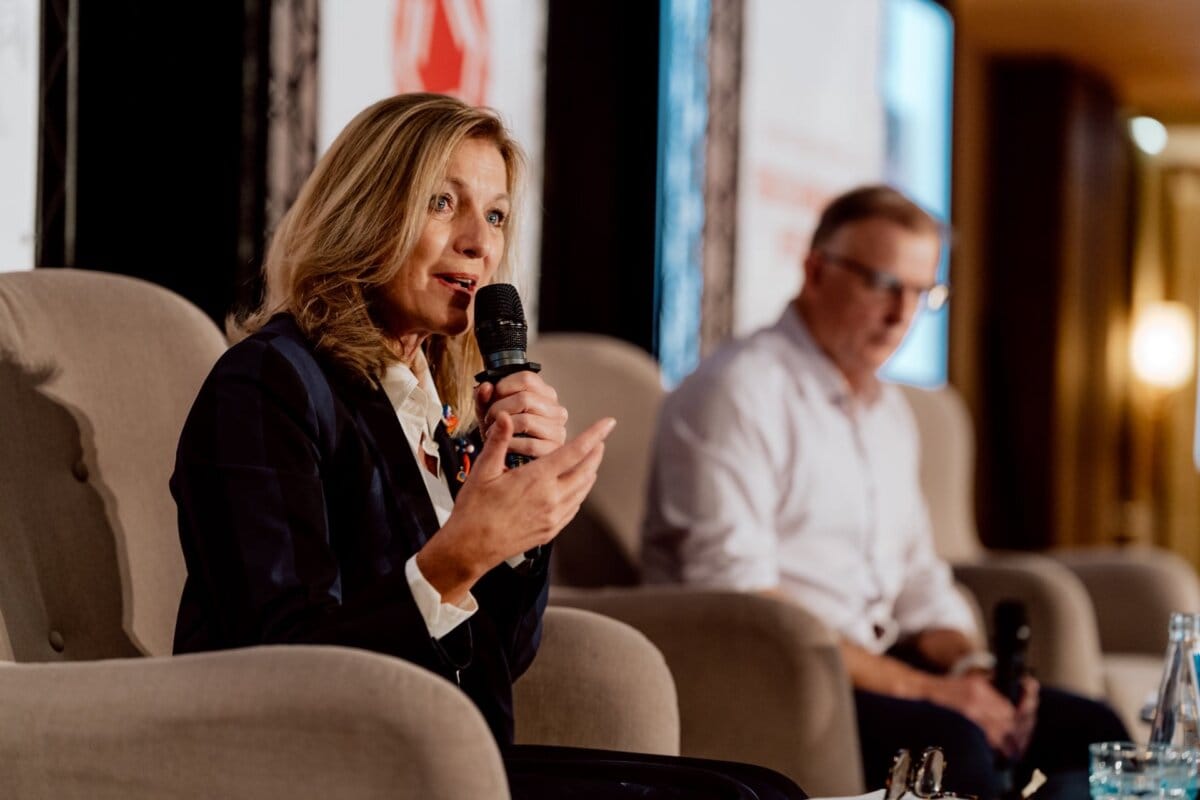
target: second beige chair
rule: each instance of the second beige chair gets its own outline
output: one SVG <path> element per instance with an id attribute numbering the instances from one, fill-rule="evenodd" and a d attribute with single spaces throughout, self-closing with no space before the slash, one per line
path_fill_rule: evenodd
<path id="1" fill-rule="evenodd" d="M 1176 555 L 1161 549 L 1100 547 L 1033 553 L 987 551 L 980 542 L 974 517 L 974 429 L 962 398 L 951 386 L 935 390 L 902 387 L 916 418 L 922 445 L 921 482 L 928 500 L 937 548 L 954 565 L 956 577 L 970 587 L 987 611 L 999 598 L 1014 597 L 1028 603 L 1033 634 L 1029 659 L 1042 681 L 1091 696 L 1108 698 L 1136 739 L 1149 733 L 1139 716 L 1147 697 L 1153 694 L 1160 679 L 1169 617 L 1171 611 L 1200 611 L 1200 582 L 1191 566 Z"/>
<path id="2" fill-rule="evenodd" d="M 591 609 L 623 621 L 643 632 L 662 652 L 674 676 L 679 695 L 682 755 L 741 761 L 769 767 L 789 776 L 812 795 L 854 795 L 863 789 L 852 693 L 835 638 L 818 620 L 792 604 L 751 594 L 637 586 L 640 540 L 650 445 L 663 392 L 657 365 L 646 353 L 631 345 L 603 336 L 576 333 L 542 334 L 531 346 L 531 358 L 544 364 L 544 376 L 570 411 L 569 434 L 574 434 L 595 419 L 609 414 L 619 421 L 606 443 L 606 454 L 595 485 L 576 520 L 555 541 L 555 579 L 571 585 L 553 588 L 550 602 Z"/>

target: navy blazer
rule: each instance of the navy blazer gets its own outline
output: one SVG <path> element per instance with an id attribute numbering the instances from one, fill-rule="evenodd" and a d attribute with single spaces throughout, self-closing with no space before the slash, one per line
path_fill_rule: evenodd
<path id="1" fill-rule="evenodd" d="M 512 683 L 528 666 L 536 653 L 547 596 L 546 553 L 527 571 L 503 564 L 490 571 L 472 590 L 481 610 L 438 642 L 431 638 L 407 584 L 403 565 L 440 527 L 416 461 L 388 397 L 380 386 L 365 384 L 315 352 L 290 316 L 280 315 L 224 354 L 204 383 L 184 425 L 170 486 L 178 507 L 179 532 L 188 572 L 176 624 L 174 652 L 181 653 L 275 643 L 307 643 L 351 646 L 394 655 L 456 680 L 479 707 L 500 744 L 512 742 Z M 454 464 L 443 429 L 438 429 L 444 464 Z"/>

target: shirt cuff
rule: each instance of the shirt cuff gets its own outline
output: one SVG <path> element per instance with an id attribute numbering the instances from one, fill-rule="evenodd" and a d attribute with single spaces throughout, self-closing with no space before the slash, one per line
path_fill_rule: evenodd
<path id="1" fill-rule="evenodd" d="M 529 560 L 524 553 L 523 553 L 507 558 L 505 561 L 510 567 L 515 569 L 520 567 Z"/>
<path id="2" fill-rule="evenodd" d="M 966 654 L 957 659 L 950 667 L 947 674 L 952 677 L 958 677 L 973 671 L 990 671 L 995 668 L 996 660 L 994 654 L 984 651 L 974 651 Z"/>
<path id="3" fill-rule="evenodd" d="M 443 602 L 440 593 L 428 581 L 421 572 L 414 554 L 405 564 L 405 575 L 414 599 L 429 632 L 432 638 L 439 640 L 472 616 L 479 608 L 476 599 L 469 591 L 460 605 Z"/>

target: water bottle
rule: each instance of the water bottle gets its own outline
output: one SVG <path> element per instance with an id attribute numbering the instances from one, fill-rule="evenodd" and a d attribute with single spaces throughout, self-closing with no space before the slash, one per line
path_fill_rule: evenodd
<path id="1" fill-rule="evenodd" d="M 1158 691 L 1149 744 L 1161 744 L 1190 749 L 1200 748 L 1200 732 L 1197 725 L 1200 696 L 1198 692 L 1196 657 L 1200 654 L 1200 614 L 1172 613 L 1169 624 L 1169 638 L 1162 680 Z"/>

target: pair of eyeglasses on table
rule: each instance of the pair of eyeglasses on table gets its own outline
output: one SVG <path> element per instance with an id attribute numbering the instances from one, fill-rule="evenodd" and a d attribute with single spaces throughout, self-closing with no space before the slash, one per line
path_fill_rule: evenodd
<path id="1" fill-rule="evenodd" d="M 907 749 L 900 749 L 894 757 L 889 772 L 884 794 L 884 800 L 898 800 L 907 793 L 923 799 L 942 798 L 958 798 L 967 796 L 942 791 L 942 781 L 946 763 L 944 752 L 938 747 L 927 747 L 916 760 Z"/>
<path id="2" fill-rule="evenodd" d="M 979 800 L 972 795 L 960 794 L 942 789 L 942 781 L 946 766 L 945 754 L 939 747 L 932 746 L 926 748 L 915 761 L 908 749 L 899 749 L 893 759 L 882 800 L 898 800 L 907 793 L 924 800 L 941 799 Z M 1018 796 L 1027 800 L 1045 784 L 1046 776 L 1039 770 L 1034 770 L 1032 778 Z"/>

